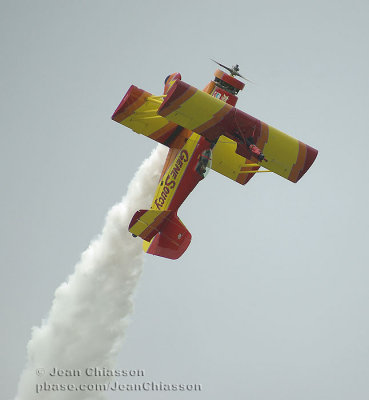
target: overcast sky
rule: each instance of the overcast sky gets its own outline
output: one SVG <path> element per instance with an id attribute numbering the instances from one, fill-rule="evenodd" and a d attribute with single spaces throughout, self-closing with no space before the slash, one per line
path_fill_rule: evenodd
<path id="1" fill-rule="evenodd" d="M 212 79 L 215 68 L 210 57 L 228 65 L 239 64 L 243 75 L 254 81 L 240 93 L 237 107 L 320 150 L 316 162 L 297 185 L 272 174 L 259 174 L 244 187 L 213 172 L 200 184 L 179 211 L 179 215 L 193 236 L 192 243 L 182 258 L 176 262 L 146 255 L 143 275 L 135 295 L 135 312 L 117 363 L 118 369 L 141 368 L 150 380 L 202 384 L 202 393 L 135 393 L 126 395 L 135 399 L 192 398 L 208 400 L 234 399 L 281 400 L 367 400 L 369 395 L 369 278 L 367 248 L 368 232 L 368 179 L 367 156 L 369 124 L 368 1 L 357 1 L 203 1 L 86 1 L 0 1 L 0 101 L 1 253 L 1 385 L 3 398 L 12 399 L 26 360 L 26 346 L 33 326 L 39 325 L 50 309 L 55 289 L 72 273 L 81 253 L 102 228 L 107 211 L 120 200 L 139 165 L 157 144 L 109 119 L 131 83 L 160 95 L 165 77 L 178 70 L 184 81 L 202 89 Z M 108 399 L 119 399 L 121 394 L 110 393 Z"/>

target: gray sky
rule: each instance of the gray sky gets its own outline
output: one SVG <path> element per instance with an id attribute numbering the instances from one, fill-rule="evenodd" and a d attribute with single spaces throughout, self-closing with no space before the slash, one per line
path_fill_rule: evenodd
<path id="1" fill-rule="evenodd" d="M 316 163 L 296 186 L 273 174 L 260 174 L 243 187 L 212 172 L 194 191 L 178 213 L 194 237 L 188 251 L 176 262 L 146 255 L 144 272 L 136 293 L 134 315 L 116 367 L 145 369 L 148 380 L 203 384 L 203 392 L 185 394 L 185 398 L 217 399 L 334 400 L 369 398 L 369 354 L 367 231 L 368 178 L 365 149 L 369 146 L 367 24 L 369 6 L 366 1 L 262 1 L 258 2 L 182 1 L 133 2 L 123 1 L 24 1 L 0 2 L 0 37 L 2 53 L 0 68 L 1 133 L 0 138 L 2 195 L 0 200 L 1 286 L 1 379 L 3 398 L 13 398 L 24 363 L 32 326 L 39 325 L 50 308 L 55 290 L 73 270 L 83 250 L 101 230 L 107 210 L 122 197 L 136 169 L 157 144 L 109 120 L 131 83 L 160 95 L 166 75 L 179 70 L 184 81 L 202 89 L 212 78 L 216 66 L 208 59 L 212 58 L 229 65 L 239 63 L 242 73 L 254 82 L 240 94 L 237 107 L 319 149 Z M 183 394 L 131 393 L 126 398 L 142 399 L 183 398 Z M 108 394 L 114 400 L 122 394 Z"/>

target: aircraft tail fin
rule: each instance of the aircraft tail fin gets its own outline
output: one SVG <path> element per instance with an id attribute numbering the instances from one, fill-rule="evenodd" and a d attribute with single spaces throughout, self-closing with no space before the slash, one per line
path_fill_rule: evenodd
<path id="1" fill-rule="evenodd" d="M 188 247 L 191 241 L 191 235 L 175 212 L 167 210 L 163 211 L 155 210 L 139 210 L 134 215 L 129 226 L 129 230 L 134 236 L 139 236 L 144 240 L 143 247 L 144 251 L 151 254 L 171 259 L 178 259 L 185 251 Z"/>

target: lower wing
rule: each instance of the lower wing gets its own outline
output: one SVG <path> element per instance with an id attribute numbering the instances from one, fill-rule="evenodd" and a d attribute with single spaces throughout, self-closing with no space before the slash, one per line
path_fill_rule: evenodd
<path id="1" fill-rule="evenodd" d="M 218 140 L 212 151 L 212 163 L 211 168 L 217 172 L 240 184 L 244 185 L 258 172 L 265 172 L 263 171 L 258 171 L 260 166 L 254 162 L 236 153 L 237 143 L 231 139 L 223 135 L 218 138 Z"/>

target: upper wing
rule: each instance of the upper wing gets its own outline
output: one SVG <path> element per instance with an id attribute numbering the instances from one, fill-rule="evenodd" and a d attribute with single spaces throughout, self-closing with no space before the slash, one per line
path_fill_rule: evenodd
<path id="1" fill-rule="evenodd" d="M 169 121 L 165 118 L 158 115 L 157 111 L 162 102 L 161 97 L 154 96 L 150 93 L 136 87 L 133 84 L 129 89 L 113 115 L 112 119 L 128 127 L 137 133 L 142 134 L 152 139 L 164 144 L 176 128 L 178 126 L 174 123 Z"/>
<path id="2" fill-rule="evenodd" d="M 158 110 L 158 114 L 173 122 L 186 128 L 190 129 L 216 143 L 220 136 L 224 135 L 236 143 L 235 152 L 240 156 L 264 167 L 293 182 L 297 182 L 311 166 L 317 155 L 317 150 L 294 138 L 227 104 L 181 81 L 177 81 L 170 90 L 167 96 Z M 261 161 L 254 157 L 249 148 L 250 139 L 263 152 L 265 159 Z M 237 162 L 232 158 L 233 163 Z"/>

